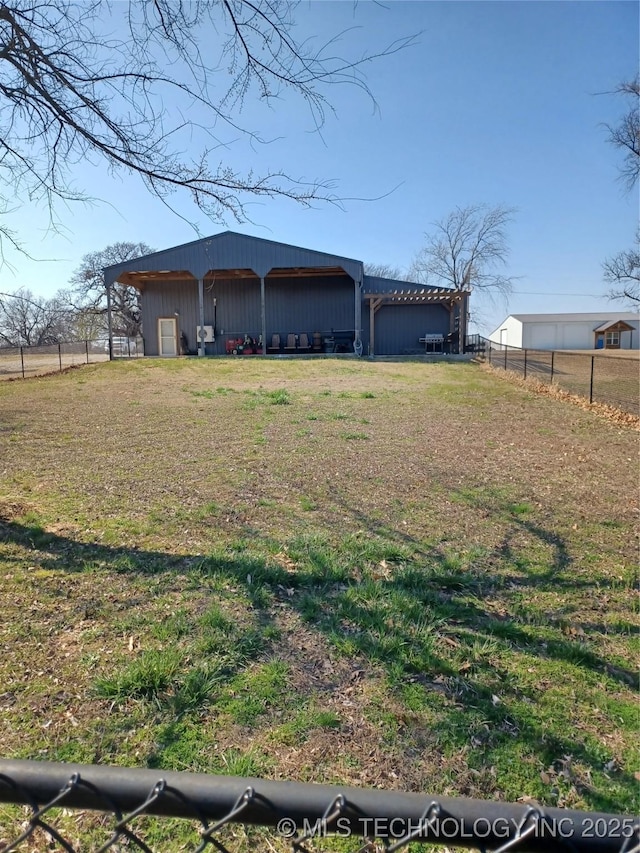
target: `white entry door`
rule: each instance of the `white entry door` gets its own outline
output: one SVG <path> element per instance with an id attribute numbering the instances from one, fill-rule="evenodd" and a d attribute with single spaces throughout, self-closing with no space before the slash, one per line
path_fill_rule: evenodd
<path id="1" fill-rule="evenodd" d="M 158 324 L 159 355 L 167 357 L 172 356 L 177 356 L 177 324 L 175 318 L 159 318 Z"/>

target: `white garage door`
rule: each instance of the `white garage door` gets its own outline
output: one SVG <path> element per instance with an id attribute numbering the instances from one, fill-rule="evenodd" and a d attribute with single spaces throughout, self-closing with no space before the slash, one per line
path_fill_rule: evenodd
<path id="1" fill-rule="evenodd" d="M 557 325 L 553 324 L 530 324 L 527 337 L 528 339 L 527 348 L 550 350 L 558 347 L 558 332 Z"/>

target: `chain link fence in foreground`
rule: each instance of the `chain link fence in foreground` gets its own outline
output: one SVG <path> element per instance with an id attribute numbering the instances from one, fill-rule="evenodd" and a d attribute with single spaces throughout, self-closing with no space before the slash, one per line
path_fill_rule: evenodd
<path id="1" fill-rule="evenodd" d="M 550 851 L 637 853 L 640 849 L 640 823 L 632 817 L 523 805 L 386 791 L 114 767 L 58 764 L 15 760 L 0 760 L 0 801 L 29 807 L 8 840 L 0 836 L 0 849 L 5 853 L 20 848 L 77 850 L 89 849 L 64 830 L 64 819 L 75 810 L 93 810 L 109 814 L 109 820 L 100 825 L 105 837 L 89 848 L 96 851 L 152 850 L 145 840 L 145 820 L 152 816 L 175 817 L 189 820 L 194 832 L 192 846 L 181 840 L 178 846 L 165 845 L 163 849 L 203 851 L 210 845 L 225 853 L 229 848 L 238 849 L 237 838 L 229 835 L 232 823 L 273 828 L 274 836 L 265 840 L 265 849 L 275 851 L 288 848 L 294 853 L 305 852 L 307 843 L 332 837 L 357 839 L 351 850 L 395 852 L 414 842 L 500 851 Z M 33 847 L 43 840 L 43 847 Z"/>
<path id="2" fill-rule="evenodd" d="M 39 346 L 0 347 L 0 380 L 4 379 L 25 378 L 62 371 L 76 365 L 95 363 L 109 361 L 109 341 L 104 339 L 89 341 L 73 342 Z M 144 355 L 143 338 L 114 338 L 113 358 L 134 358 Z"/>
<path id="3" fill-rule="evenodd" d="M 640 359 L 634 356 L 612 355 L 604 351 L 589 353 L 524 349 L 503 345 L 473 335 L 476 339 L 476 351 L 480 359 L 485 360 L 495 369 L 511 371 L 520 375 L 549 385 L 553 384 L 570 393 L 583 397 L 591 403 L 606 404 L 634 415 L 640 415 Z"/>

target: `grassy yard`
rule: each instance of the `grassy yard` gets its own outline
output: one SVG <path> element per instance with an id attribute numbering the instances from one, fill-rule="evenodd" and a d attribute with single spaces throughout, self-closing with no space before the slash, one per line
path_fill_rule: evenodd
<path id="1" fill-rule="evenodd" d="M 190 360 L 109 363 L 32 381 L 0 384 L 0 720 L 0 751 L 4 756 L 189 770 L 419 791 L 627 813 L 638 811 L 638 709 L 634 687 L 637 658 L 637 433 L 562 402 L 507 384 L 474 365 L 350 361 Z M 0 827 L 15 818 L 15 811 L 0 804 Z M 180 830 L 173 839 L 166 849 L 180 848 Z"/>

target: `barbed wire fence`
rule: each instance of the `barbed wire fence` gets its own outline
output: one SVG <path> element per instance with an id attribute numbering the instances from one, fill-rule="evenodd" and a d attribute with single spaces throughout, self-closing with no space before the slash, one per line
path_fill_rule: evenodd
<path id="1" fill-rule="evenodd" d="M 498 853 L 559 850 L 587 853 L 636 853 L 640 850 L 640 823 L 635 817 L 526 805 L 375 790 L 117 767 L 62 764 L 20 760 L 0 760 L 0 802 L 22 805 L 31 813 L 18 823 L 11 838 L 0 840 L 0 851 L 7 853 L 47 836 L 47 849 L 81 850 L 81 842 L 68 840 L 58 822 L 72 810 L 90 810 L 108 814 L 111 820 L 102 825 L 104 836 L 96 853 L 129 849 L 152 851 L 144 837 L 144 819 L 152 816 L 182 818 L 193 826 L 193 847 L 180 843 L 180 848 L 199 853 L 211 846 L 224 853 L 228 853 L 226 833 L 233 824 L 273 828 L 279 845 L 269 842 L 268 850 L 289 849 L 294 853 L 307 853 L 308 844 L 334 837 L 358 839 L 357 850 L 395 853 L 413 842 L 453 845 Z M 231 846 L 237 850 L 236 838 L 231 838 Z"/>
<path id="2" fill-rule="evenodd" d="M 591 403 L 602 403 L 634 415 L 640 415 L 640 360 L 634 356 L 608 355 L 604 352 L 583 353 L 555 350 L 523 349 L 494 342 L 477 335 L 469 337 L 467 351 L 475 352 L 478 358 L 485 361 L 495 369 L 509 371 L 544 384 L 553 385 L 587 400 Z"/>

